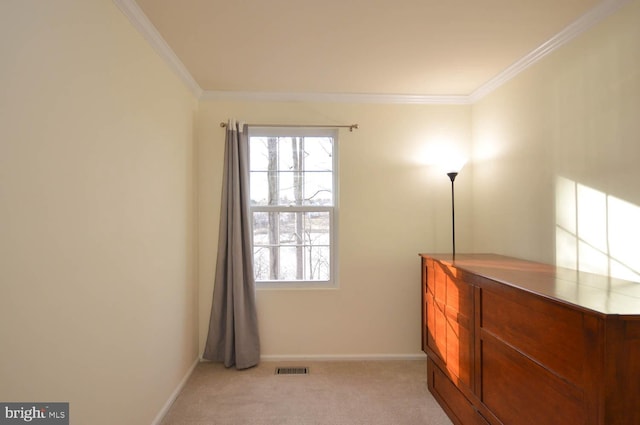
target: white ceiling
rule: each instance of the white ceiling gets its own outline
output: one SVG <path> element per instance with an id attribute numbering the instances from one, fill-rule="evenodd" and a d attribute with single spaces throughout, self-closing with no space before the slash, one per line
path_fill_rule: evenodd
<path id="1" fill-rule="evenodd" d="M 198 87 L 206 92 L 298 93 L 369 95 L 435 96 L 469 96 L 480 91 L 507 70 L 526 66 L 536 58 L 596 22 L 624 0 L 264 0 L 137 0 L 139 15 L 148 19 L 160 36 L 159 45 L 166 43 Z M 113 0 L 135 7 L 133 0 Z"/>

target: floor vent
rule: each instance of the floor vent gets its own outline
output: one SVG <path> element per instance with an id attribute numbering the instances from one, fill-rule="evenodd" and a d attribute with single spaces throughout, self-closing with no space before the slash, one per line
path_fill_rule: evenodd
<path id="1" fill-rule="evenodd" d="M 275 371 L 276 376 L 277 375 L 308 375 L 309 373 L 309 368 L 307 367 L 277 367 Z"/>

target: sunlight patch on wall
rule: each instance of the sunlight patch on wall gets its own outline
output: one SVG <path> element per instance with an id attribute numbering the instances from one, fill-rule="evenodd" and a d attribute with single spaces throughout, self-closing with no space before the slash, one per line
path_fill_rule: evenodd
<path id="1" fill-rule="evenodd" d="M 640 282 L 640 258 L 637 254 L 640 248 L 640 207 L 605 193 L 563 177 L 558 177 L 556 183 L 556 265 L 587 272 L 591 272 Z"/>

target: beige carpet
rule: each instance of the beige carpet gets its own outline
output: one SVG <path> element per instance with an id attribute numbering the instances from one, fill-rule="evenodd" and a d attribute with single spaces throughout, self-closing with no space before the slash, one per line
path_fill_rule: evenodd
<path id="1" fill-rule="evenodd" d="M 164 419 L 161 425 L 346 425 L 351 424 L 374 425 L 452 425 L 449 420 L 428 391 L 426 377 L 426 361 L 358 361 L 328 362 L 264 362 L 252 369 L 241 371 L 226 369 L 219 363 L 200 363 Z M 307 375 L 275 375 L 275 368 L 280 366 L 309 366 L 311 372 Z"/>

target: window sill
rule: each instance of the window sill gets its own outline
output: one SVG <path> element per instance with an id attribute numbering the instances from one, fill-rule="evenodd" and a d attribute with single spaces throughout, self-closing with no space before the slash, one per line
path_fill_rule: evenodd
<path id="1" fill-rule="evenodd" d="M 255 286 L 257 291 L 266 290 L 336 290 L 340 288 L 335 281 L 321 282 L 308 281 L 298 282 L 280 282 L 271 281 L 267 282 L 256 282 Z"/>

